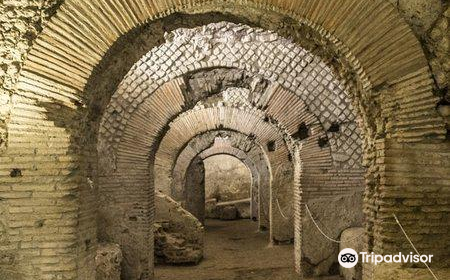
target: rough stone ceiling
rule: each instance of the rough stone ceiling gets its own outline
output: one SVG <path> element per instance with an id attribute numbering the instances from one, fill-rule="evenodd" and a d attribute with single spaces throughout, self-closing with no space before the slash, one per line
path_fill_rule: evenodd
<path id="1" fill-rule="evenodd" d="M 109 107 L 108 112 L 102 123 L 100 140 L 112 142 L 111 144 L 105 143 L 101 146 L 111 147 L 120 139 L 121 131 L 139 103 L 145 102 L 147 108 L 154 106 L 154 111 L 172 112 L 166 119 L 174 118 L 174 108 L 185 107 L 184 103 L 182 79 L 177 81 L 176 91 L 168 82 L 156 90 L 153 105 L 149 104 L 147 100 L 151 100 L 152 90 L 158 82 L 148 82 L 168 79 L 176 73 L 188 71 L 188 61 L 193 62 L 192 67 L 203 68 L 211 66 L 204 59 L 214 64 L 225 59 L 213 56 L 228 54 L 231 60 L 225 63 L 251 61 L 252 53 L 263 55 L 258 49 L 252 50 L 252 46 L 263 46 L 263 49 L 279 49 L 281 59 L 272 54 L 272 61 L 280 63 L 278 70 L 272 73 L 265 67 L 255 69 L 255 76 L 265 75 L 269 80 L 275 77 L 286 77 L 288 81 L 292 71 L 303 78 L 306 84 L 298 84 L 299 97 L 305 100 L 308 105 L 307 111 L 311 110 L 329 127 L 336 122 L 344 122 L 341 138 L 333 141 L 333 145 L 345 146 L 348 152 L 351 148 L 356 149 L 355 158 L 351 159 L 351 165 L 358 164 L 360 155 L 356 124 L 350 119 L 354 119 L 348 100 L 338 82 L 334 80 L 330 70 L 315 57 L 301 49 L 294 52 L 304 57 L 294 62 L 293 66 L 289 66 L 281 60 L 286 57 L 283 53 L 290 54 L 291 49 L 286 50 L 284 45 L 287 41 L 270 32 L 256 31 L 248 27 L 225 23 L 218 23 L 202 29 L 202 33 L 198 34 L 200 29 L 183 29 L 174 31 L 169 42 L 151 51 L 133 67 L 119 88 Z M 248 47 L 245 57 L 237 58 L 232 56 L 238 51 L 231 51 L 237 40 Z M 292 123 L 295 107 L 286 114 L 285 121 Z M 227 28 L 234 28 L 238 36 L 230 36 Z M 165 99 L 169 94 L 175 94 L 168 102 L 160 100 L 163 95 Z M 251 101 L 264 108 L 265 104 L 255 99 Z M 297 85 L 280 78 L 280 82 L 284 84 Z M 290 132 L 294 134 L 299 124 L 294 124 Z M 321 98 L 316 98 L 316 94 L 323 95 L 323 104 L 319 103 Z M 253 67 L 251 62 L 246 62 L 247 68 Z M 283 104 L 279 104 L 278 109 L 274 106 L 276 111 L 283 108 Z M 257 56 L 267 63 L 268 58 Z M 200 61 L 192 60 L 192 56 L 197 57 Z M 168 57 L 172 52 L 176 58 Z M 287 97 L 281 100 L 294 100 Z M 265 47 L 266 43 L 274 46 Z M 304 77 L 298 73 L 306 73 Z M 147 109 L 148 114 L 154 113 Z M 256 59 L 253 63 L 260 63 Z M 284 117 L 282 112 L 279 118 Z M 258 69 L 266 69 L 262 72 Z M 240 56 L 245 54 L 241 51 Z M 188 53 L 183 54 L 181 50 Z M 295 49 L 295 45 L 290 46 Z M 122 123 L 119 127 L 118 122 Z"/>
<path id="2" fill-rule="evenodd" d="M 131 108 L 135 108 L 154 91 L 167 81 L 193 71 L 197 71 L 203 68 L 224 67 L 233 67 L 246 70 L 254 75 L 260 75 L 272 82 L 277 82 L 299 95 L 309 108 L 325 126 L 329 126 L 334 121 L 348 121 L 355 118 L 349 98 L 345 93 L 340 82 L 333 78 L 332 71 L 317 57 L 273 33 L 254 29 L 229 23 L 210 24 L 206 29 L 183 29 L 174 31 L 172 40 L 152 50 L 139 61 L 129 72 L 112 98 L 107 110 L 106 117 L 103 121 L 103 125 L 109 125 L 108 116 L 115 111 L 120 115 L 124 112 L 128 114 Z M 127 114 L 113 120 L 126 124 L 127 120 Z M 233 36 L 226 30 L 233 29 Z M 328 107 L 331 112 L 325 112 Z"/>

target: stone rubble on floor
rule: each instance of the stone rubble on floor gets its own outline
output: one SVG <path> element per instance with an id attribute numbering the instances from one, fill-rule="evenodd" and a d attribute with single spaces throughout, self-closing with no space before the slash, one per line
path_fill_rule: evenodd
<path id="1" fill-rule="evenodd" d="M 204 235 L 204 229 L 201 223 L 191 214 L 182 208 L 180 204 L 176 202 L 168 196 L 161 193 L 156 193 L 155 200 L 157 210 L 154 225 L 154 246 L 155 263 L 176 264 L 197 264 L 203 257 L 203 251 L 204 245 L 203 241 Z"/>
<path id="2" fill-rule="evenodd" d="M 170 228 L 169 223 L 155 223 L 154 228 L 155 248 L 154 246 L 155 254 L 155 263 L 174 264 L 198 264 L 203 257 L 202 247 L 197 244 L 188 243 L 184 237 L 183 234 L 170 232 Z"/>

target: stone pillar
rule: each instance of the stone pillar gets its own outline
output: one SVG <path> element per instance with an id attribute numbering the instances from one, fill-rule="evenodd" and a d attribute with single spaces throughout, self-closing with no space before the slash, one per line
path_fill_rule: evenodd
<path id="1" fill-rule="evenodd" d="M 394 140 L 384 139 L 377 142 L 376 172 L 372 172 L 371 180 L 368 184 L 366 194 L 366 209 L 367 217 L 370 222 L 367 229 L 370 237 L 369 249 L 379 254 L 402 253 L 411 253 L 413 249 L 401 231 L 393 215 L 397 216 L 404 229 L 411 239 L 420 254 L 434 255 L 431 267 L 449 266 L 450 253 L 448 249 L 450 245 L 450 193 L 448 183 L 450 179 L 450 146 L 448 142 L 434 143 L 400 143 Z"/>
<path id="2" fill-rule="evenodd" d="M 201 223 L 204 223 L 205 217 L 205 169 L 204 164 L 202 158 L 196 157 L 191 163 L 188 168 L 185 178 L 185 209 L 195 216 Z"/>

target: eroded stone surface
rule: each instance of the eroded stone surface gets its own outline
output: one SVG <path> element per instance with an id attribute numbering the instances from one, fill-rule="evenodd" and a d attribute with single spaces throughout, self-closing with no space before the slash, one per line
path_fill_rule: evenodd
<path id="1" fill-rule="evenodd" d="M 365 232 L 364 228 L 360 227 L 356 228 L 349 228 L 345 230 L 341 233 L 340 240 L 339 249 L 340 251 L 346 248 L 350 248 L 354 250 L 359 253 L 360 252 L 368 252 L 364 248 Z M 360 259 L 355 267 L 351 268 L 345 268 L 340 266 L 340 275 L 346 280 L 362 280 L 362 263 Z"/>
<path id="2" fill-rule="evenodd" d="M 325 199 L 310 199 L 307 204 L 313 217 L 323 232 L 329 237 L 335 240 L 339 240 L 343 231 L 349 228 L 362 226 L 363 220 L 362 193 L 358 192 L 351 195 Z M 302 227 L 302 256 L 303 274 L 310 276 L 316 276 L 332 274 L 337 274 L 339 271 L 339 265 L 337 262 L 337 258 L 339 251 L 339 244 L 332 242 L 322 235 L 315 225 L 304 207 L 302 211 L 304 211 Z"/>
<path id="3" fill-rule="evenodd" d="M 203 253 L 196 244 L 189 244 L 185 238 L 185 235 L 182 233 L 176 233 L 170 232 L 170 227 L 168 223 L 155 223 L 155 229 L 154 233 L 155 243 L 154 249 L 155 259 L 155 263 L 177 264 L 197 264 L 203 257 Z"/>
<path id="4" fill-rule="evenodd" d="M 228 155 L 216 155 L 208 158 L 204 160 L 205 166 L 205 175 L 206 199 L 215 198 L 219 201 L 230 201 L 244 199 L 250 197 L 251 183 L 251 177 L 248 169 L 240 160 Z"/>
<path id="5" fill-rule="evenodd" d="M 121 250 L 119 244 L 99 244 L 96 254 L 95 258 L 96 268 L 96 280 L 120 280 L 121 270 L 121 263 L 123 258 Z"/>
<path id="6" fill-rule="evenodd" d="M 156 213 L 154 229 L 155 238 L 154 242 L 155 250 L 155 262 L 172 264 L 197 263 L 203 258 L 203 241 L 204 229 L 200 222 L 191 214 L 182 208 L 180 204 L 176 202 L 169 197 L 158 192 L 155 197 L 156 209 Z"/>
<path id="7" fill-rule="evenodd" d="M 418 34 L 423 35 L 427 33 L 430 29 L 437 19 L 442 12 L 442 0 L 398 0 L 398 7 L 405 19 L 412 27 Z"/>

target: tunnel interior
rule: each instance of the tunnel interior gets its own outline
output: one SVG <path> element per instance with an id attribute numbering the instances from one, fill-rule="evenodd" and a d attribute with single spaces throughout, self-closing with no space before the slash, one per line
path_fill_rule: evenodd
<path id="1" fill-rule="evenodd" d="M 450 170 L 448 71 L 448 1 L 429 1 L 347 0 L 248 0 L 178 0 L 148 0 L 42 1 L 0 2 L 1 19 L 0 148 L 0 279 L 36 280 L 172 280 L 179 279 L 216 280 L 362 279 L 377 280 L 449 277 L 450 237 L 450 194 L 448 186 Z M 342 265 L 341 254 L 345 248 L 382 255 L 397 254 L 433 255 L 433 261 L 378 265 L 361 261 L 349 269 Z"/>

